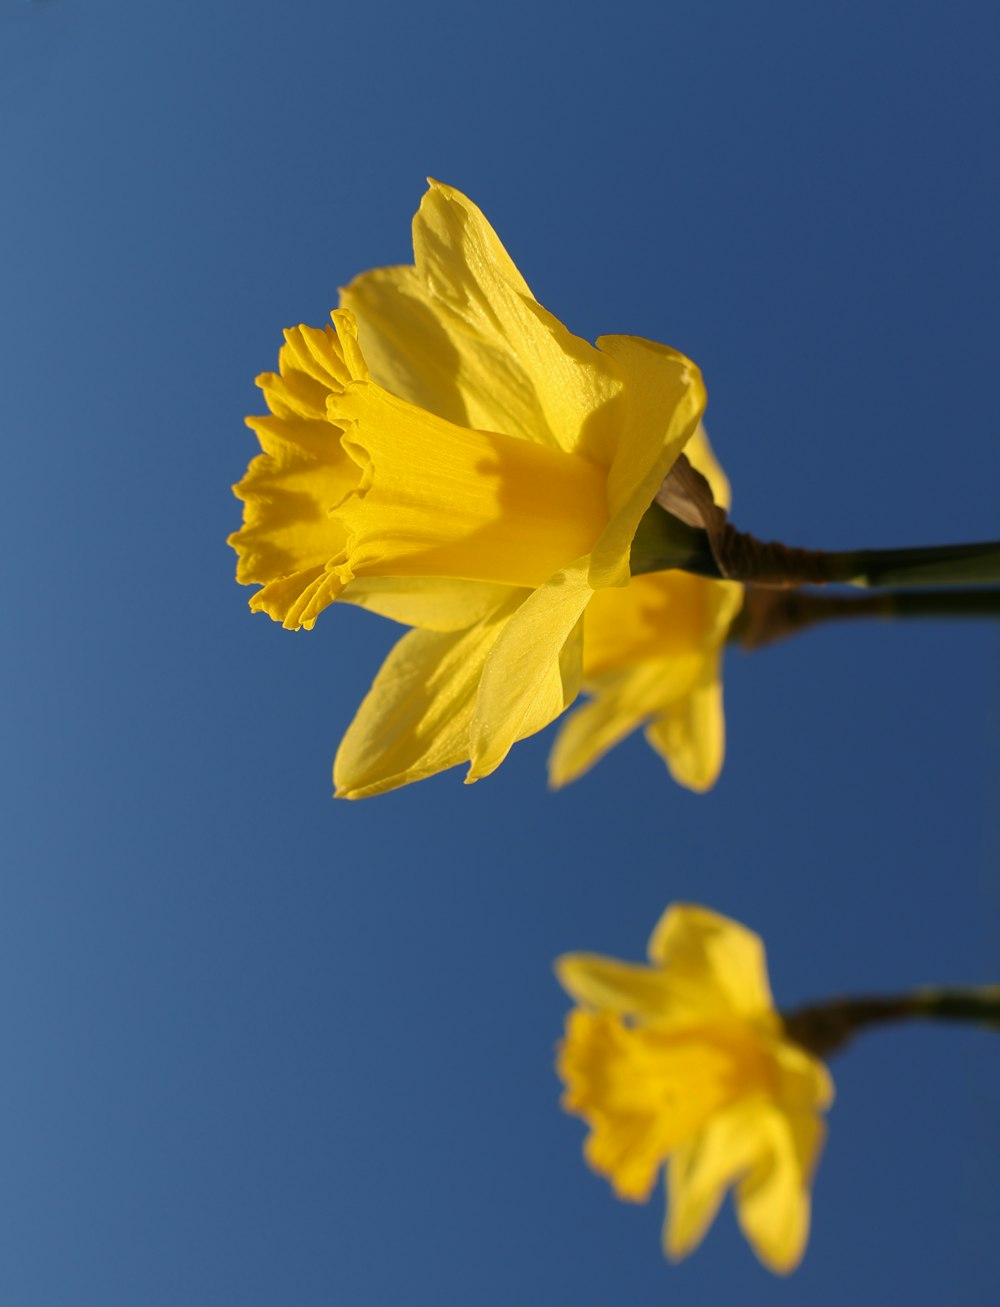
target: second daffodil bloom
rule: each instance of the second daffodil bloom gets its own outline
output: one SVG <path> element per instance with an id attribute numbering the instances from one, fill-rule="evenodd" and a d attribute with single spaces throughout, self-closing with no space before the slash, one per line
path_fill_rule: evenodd
<path id="1" fill-rule="evenodd" d="M 671 570 L 634 576 L 627 587 L 606 589 L 595 595 L 584 616 L 583 685 L 591 701 L 573 712 L 560 729 L 548 761 L 550 782 L 556 789 L 581 776 L 609 750 L 642 725 L 649 745 L 663 758 L 676 782 L 700 792 L 712 787 L 723 764 L 724 744 L 721 668 L 724 645 L 743 598 L 743 585 Z M 700 426 L 684 450 L 686 457 L 709 481 L 717 504 L 729 509 L 730 486 Z"/>
<path id="2" fill-rule="evenodd" d="M 774 1272 L 790 1272 L 801 1260 L 809 1232 L 811 1180 L 825 1134 L 820 1114 L 833 1100 L 832 1082 L 825 1065 L 786 1036 L 772 1000 L 762 942 L 756 934 L 733 921 L 694 905 L 673 905 L 663 916 L 649 941 L 649 967 L 583 954 L 566 955 L 557 962 L 559 981 L 580 1006 L 569 1015 L 558 1070 L 565 1085 L 564 1106 L 590 1124 L 584 1152 L 591 1167 L 608 1178 L 619 1197 L 640 1202 L 648 1197 L 661 1167 L 666 1165 L 668 1203 L 663 1246 L 669 1258 L 680 1259 L 698 1246 L 729 1188 L 733 1189 L 740 1226 L 760 1259 Z"/>
<path id="3" fill-rule="evenodd" d="M 575 336 L 539 305 L 480 210 L 459 191 L 432 182 L 413 223 L 415 265 L 380 269 L 359 276 L 343 294 L 331 327 L 289 329 L 279 356 L 279 373 L 258 378 L 271 414 L 248 420 L 263 448 L 235 492 L 245 501 L 244 526 L 230 538 L 239 555 L 238 580 L 260 586 L 250 604 L 290 628 L 309 627 L 334 599 L 362 605 L 415 628 L 392 651 L 341 744 L 334 771 L 337 794 L 352 798 L 378 793 L 470 760 L 469 781 L 494 771 L 515 741 L 543 728 L 575 698 L 581 680 L 582 616 L 596 593 L 628 583 L 631 538 L 665 475 L 697 426 L 706 399 L 699 371 L 686 357 L 662 345 L 629 336 L 602 336 L 594 346 Z"/>

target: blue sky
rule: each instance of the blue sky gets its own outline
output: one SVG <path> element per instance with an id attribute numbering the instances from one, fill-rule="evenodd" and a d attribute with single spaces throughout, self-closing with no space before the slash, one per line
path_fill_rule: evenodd
<path id="1" fill-rule="evenodd" d="M 409 260 L 409 223 L 429 173 L 462 188 L 483 207 L 540 300 L 581 336 L 624 331 L 672 343 L 700 363 L 709 386 L 708 428 L 734 485 L 734 520 L 761 535 L 824 548 L 997 537 L 998 16 L 991 5 L 597 4 L 173 4 L 3 2 L 0 6 L 0 112 L 6 155 L 3 255 L 8 499 L 3 517 L 8 614 L 2 637 L 7 864 L 1 880 L 0 1297 L 21 1307 L 532 1303 L 875 1302 L 982 1307 L 996 1282 L 998 1044 L 984 1031 L 912 1027 L 869 1037 L 833 1065 L 839 1093 L 816 1186 L 814 1236 L 801 1270 L 786 1284 L 758 1267 L 726 1210 L 694 1258 L 669 1268 L 657 1249 L 663 1202 L 625 1207 L 582 1165 L 580 1123 L 561 1116 L 551 1058 L 567 1004 L 549 970 L 555 954 L 584 948 L 638 959 L 660 910 L 673 899 L 697 900 L 749 923 L 765 936 L 778 1001 L 997 977 L 1000 733 L 996 630 L 984 624 L 828 629 L 727 663 L 728 766 L 705 798 L 679 791 L 639 739 L 561 795 L 544 790 L 548 734 L 520 745 L 492 779 L 466 788 L 456 773 L 359 805 L 330 799 L 334 748 L 397 630 L 366 613 L 336 610 L 296 637 L 249 613 L 224 538 L 240 520 L 230 489 L 254 449 L 241 418 L 259 406 L 252 376 L 274 365 L 282 326 L 324 322 L 340 287 L 365 268 Z"/>

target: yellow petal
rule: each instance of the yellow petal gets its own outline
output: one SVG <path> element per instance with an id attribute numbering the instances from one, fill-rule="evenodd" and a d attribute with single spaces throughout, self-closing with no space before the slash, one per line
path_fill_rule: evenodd
<path id="1" fill-rule="evenodd" d="M 717 582 L 675 570 L 633 576 L 627 586 L 599 590 L 586 611 L 584 669 L 588 679 L 603 673 L 640 664 L 650 659 L 694 659 L 698 668 L 708 653 L 713 652 L 725 635 L 741 601 L 742 586 L 727 582 Z"/>
<path id="2" fill-rule="evenodd" d="M 588 343 L 572 335 L 536 301 L 481 211 L 458 191 L 432 182 L 413 223 L 416 266 L 379 269 L 361 275 L 341 293 L 341 303 L 357 315 L 361 341 L 376 380 L 391 392 L 457 424 L 501 432 L 593 456 L 609 449 L 614 397 L 621 388 L 613 365 Z"/>
<path id="3" fill-rule="evenodd" d="M 776 1077 L 775 1099 L 778 1105 L 789 1114 L 805 1111 L 827 1110 L 833 1104 L 835 1093 L 832 1077 L 826 1065 L 812 1054 L 787 1039 L 778 1037 L 775 1041 L 773 1053 L 775 1059 Z"/>
<path id="4" fill-rule="evenodd" d="M 759 1102 L 741 1102 L 714 1117 L 696 1138 L 677 1148 L 670 1157 L 667 1169 L 667 1214 L 663 1232 L 664 1251 L 670 1260 L 678 1260 L 690 1254 L 701 1242 L 727 1191 L 739 1177 L 748 1171 L 766 1146 Z"/>
<path id="5" fill-rule="evenodd" d="M 439 577 L 367 577 L 353 580 L 338 598 L 406 625 L 434 631 L 462 630 L 486 617 L 509 595 L 510 587 L 492 583 Z"/>
<path id="6" fill-rule="evenodd" d="M 698 678 L 688 691 L 669 705 L 646 730 L 646 740 L 664 760 L 674 780 L 693 791 L 705 792 L 715 784 L 722 766 L 725 748 L 725 733 L 719 653 L 714 652 L 705 661 Z"/>
<path id="7" fill-rule="evenodd" d="M 719 662 L 717 648 L 742 600 L 742 587 L 672 571 L 634 577 L 627 586 L 598 590 L 586 610 L 584 621 L 584 686 L 593 696 L 592 702 L 574 712 L 560 730 L 550 760 L 550 783 L 557 787 L 577 778 L 624 737 L 651 718 L 677 713 L 670 740 L 679 735 L 684 749 L 691 752 L 684 726 L 690 717 L 689 697 L 702 677 L 711 677 Z M 721 746 L 721 706 L 714 737 Z M 693 778 L 703 780 L 707 772 L 704 766 Z M 721 760 L 721 747 L 714 758 L 716 769 Z M 680 768 L 686 779 L 694 769 Z"/>
<path id="8" fill-rule="evenodd" d="M 412 631 L 401 639 L 389 655 L 341 742 L 333 768 L 337 797 L 360 798 L 378 794 L 434 774 L 469 759 L 469 727 L 482 668 L 490 649 L 521 597 L 515 592 L 487 617 L 465 631 L 454 632 Z"/>
<path id="9" fill-rule="evenodd" d="M 654 930 L 649 943 L 648 954 L 651 963 L 668 971 L 672 979 L 690 986 L 692 991 L 700 994 L 705 1013 L 727 1014 L 732 1013 L 771 1019 L 779 1030 L 768 979 L 763 943 L 757 934 L 737 922 L 696 905 L 674 904 L 666 911 Z"/>
<path id="10" fill-rule="evenodd" d="M 415 284 L 448 339 L 448 350 L 435 332 L 434 345 L 457 373 L 457 384 L 465 402 L 468 425 L 502 432 L 600 459 L 609 447 L 609 431 L 617 419 L 612 402 L 621 388 L 614 365 L 589 343 L 571 334 L 561 323 L 539 305 L 480 209 L 459 191 L 432 181 L 413 223 L 415 275 L 402 293 L 410 295 Z M 362 318 L 370 329 L 377 315 L 365 313 L 371 300 L 363 284 L 355 283 L 352 303 L 362 302 Z"/>
<path id="11" fill-rule="evenodd" d="M 807 1094 L 822 1083 L 799 1057 L 797 1047 L 782 1039 L 779 1019 L 766 1008 L 752 1007 L 753 1024 L 747 1022 L 719 983 L 717 973 L 703 965 L 701 959 L 685 957 L 682 952 L 672 951 L 670 966 L 632 964 L 594 954 L 566 954 L 554 964 L 559 982 L 579 1004 L 629 1017 L 634 1023 L 653 1024 L 664 1028 L 697 1024 L 718 1031 L 741 1032 L 759 1048 L 758 1061 L 767 1062 L 766 1082 L 772 1092 L 780 1079 L 789 1104 L 818 1106 L 820 1097 Z M 800 1085 L 794 1077 L 812 1077 Z M 779 1053 L 785 1059 L 779 1066 L 775 1060 Z M 684 905 L 677 905 L 671 912 L 684 910 Z M 781 1078 L 788 1076 L 787 1088 Z M 803 1050 L 801 1058 L 810 1059 Z M 825 1070 L 819 1062 L 820 1074 Z"/>
<path id="12" fill-rule="evenodd" d="M 767 1147 L 749 1173 L 736 1187 L 736 1205 L 740 1225 L 759 1258 L 769 1269 L 782 1274 L 790 1273 L 800 1263 L 808 1239 L 811 1203 L 810 1186 L 825 1136 L 825 1125 L 816 1116 L 805 1113 L 788 1116 L 773 1108 L 766 1119 Z"/>
<path id="13" fill-rule="evenodd" d="M 590 578 L 594 588 L 628 583 L 630 546 L 640 520 L 652 502 L 667 472 L 698 424 L 707 400 L 699 369 L 684 356 L 660 344 L 630 336 L 606 336 L 598 339 L 599 350 L 614 360 L 624 381 L 624 412 L 608 478 L 609 523 L 593 551 Z"/>
<path id="14" fill-rule="evenodd" d="M 556 960 L 555 969 L 559 982 L 575 1001 L 590 1008 L 652 1021 L 660 1020 L 671 1012 L 671 990 L 668 977 L 661 971 L 640 965 L 624 963 L 598 954 L 566 954 Z"/>
<path id="15" fill-rule="evenodd" d="M 566 955 L 557 964 L 557 974 L 566 989 L 578 1002 L 627 1016 L 634 1021 L 663 1027 L 696 1024 L 719 1024 L 731 1017 L 731 1006 L 712 984 L 706 984 L 704 976 L 681 967 L 662 970 L 656 967 L 648 968 L 594 955 Z"/>
<path id="16" fill-rule="evenodd" d="M 494 411 L 492 396 L 487 390 L 478 402 L 471 397 L 471 385 L 462 386 L 463 355 L 473 348 L 465 339 L 452 342 L 438 306 L 425 281 L 412 266 L 382 267 L 359 275 L 339 293 L 341 306 L 352 313 L 357 321 L 359 342 L 374 381 L 394 395 L 454 424 L 487 430 L 503 430 L 504 410 Z"/>
<path id="17" fill-rule="evenodd" d="M 514 743 L 544 728 L 570 704 L 578 691 L 581 676 L 582 638 L 579 620 L 592 593 L 586 578 L 587 562 L 585 558 L 558 572 L 529 596 L 506 625 L 486 660 L 471 730 L 472 762 L 467 780 L 476 781 L 496 769 Z"/>
<path id="18" fill-rule="evenodd" d="M 572 712 L 560 727 L 548 759 L 548 776 L 550 787 L 558 789 L 577 779 L 599 761 L 607 751 L 619 743 L 642 723 L 642 714 L 637 715 L 616 695 L 606 692 Z"/>
<path id="19" fill-rule="evenodd" d="M 685 692 L 698 673 L 701 659 L 696 657 L 651 660 L 586 686 L 594 696 L 590 702 L 573 711 L 560 727 L 549 758 L 549 782 L 556 789 L 576 779 L 596 763 L 605 753 L 673 699 Z M 584 669 L 587 665 L 588 608 L 584 621 Z M 616 589 L 597 593 L 591 606 L 605 595 L 622 593 Z"/>

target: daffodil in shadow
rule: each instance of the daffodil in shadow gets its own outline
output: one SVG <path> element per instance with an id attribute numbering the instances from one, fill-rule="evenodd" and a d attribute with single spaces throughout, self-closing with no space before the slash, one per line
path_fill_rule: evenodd
<path id="1" fill-rule="evenodd" d="M 591 700 L 573 712 L 561 726 L 549 759 L 549 781 L 556 789 L 576 779 L 633 731 L 644 726 L 647 741 L 666 763 L 674 779 L 692 790 L 703 791 L 714 785 L 722 765 L 725 741 L 721 674 L 724 645 L 743 600 L 743 586 L 674 570 L 634 576 L 626 587 L 601 590 L 584 612 L 583 687 Z M 729 484 L 713 453 L 701 426 L 684 449 L 688 459 L 709 481 L 717 503 L 729 508 Z"/>
<path id="2" fill-rule="evenodd" d="M 290 628 L 309 627 L 333 600 L 356 603 L 415 628 L 393 649 L 342 742 L 334 768 L 337 793 L 348 798 L 376 794 L 469 760 L 469 781 L 494 771 L 515 741 L 543 728 L 571 703 L 580 685 L 584 612 L 596 594 L 628 583 L 630 546 L 638 523 L 697 424 L 706 398 L 698 369 L 682 354 L 636 337 L 602 336 L 594 347 L 571 333 L 539 305 L 481 212 L 457 190 L 432 182 L 413 224 L 415 264 L 364 273 L 345 291 L 331 328 L 288 330 L 277 373 L 259 377 L 270 415 L 248 419 L 263 449 L 235 490 L 245 503 L 243 527 L 233 535 L 240 581 L 260 586 L 250 604 Z"/>
<path id="3" fill-rule="evenodd" d="M 733 921 L 694 905 L 673 905 L 663 916 L 649 941 L 649 967 L 575 953 L 560 958 L 555 966 L 562 985 L 580 1006 L 570 1013 L 557 1065 L 565 1087 L 563 1106 L 589 1123 L 584 1155 L 593 1169 L 609 1179 L 618 1197 L 634 1201 L 647 1200 L 661 1167 L 666 1165 L 667 1213 L 662 1244 L 668 1257 L 679 1260 L 698 1246 L 728 1190 L 732 1189 L 741 1228 L 761 1261 L 775 1272 L 791 1272 L 802 1258 L 809 1231 L 811 1181 L 824 1138 L 823 1111 L 832 1103 L 833 1084 L 824 1064 L 787 1037 L 772 1000 L 762 942 L 756 934 Z"/>

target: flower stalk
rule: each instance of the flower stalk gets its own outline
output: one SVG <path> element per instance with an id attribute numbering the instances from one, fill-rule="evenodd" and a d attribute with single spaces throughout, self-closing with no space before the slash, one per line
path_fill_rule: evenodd
<path id="1" fill-rule="evenodd" d="M 1000 1029 L 1000 985 L 978 988 L 923 989 L 900 995 L 844 998 L 804 1007 L 782 1017 L 785 1033 L 792 1040 L 815 1055 L 824 1059 L 841 1050 L 858 1034 L 872 1026 L 903 1020 L 923 1019 L 966 1022 Z"/>
<path id="2" fill-rule="evenodd" d="M 655 501 L 644 515 L 632 544 L 631 569 L 633 575 L 674 568 L 717 579 L 730 579 L 765 588 L 789 589 L 804 585 L 845 584 L 861 588 L 1000 584 L 1000 541 L 975 542 L 958 545 L 826 552 L 792 548 L 778 542 L 764 542 L 731 526 L 721 509 L 700 514 L 706 526 L 679 517 Z"/>

